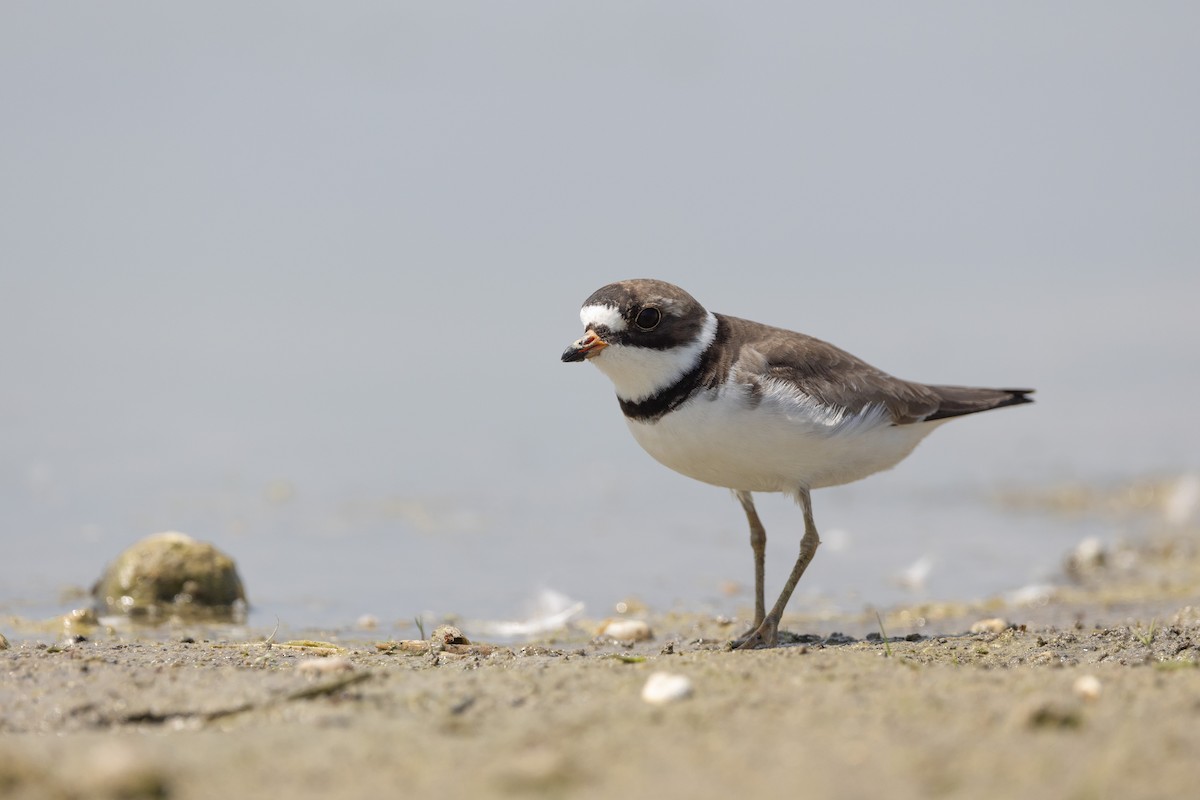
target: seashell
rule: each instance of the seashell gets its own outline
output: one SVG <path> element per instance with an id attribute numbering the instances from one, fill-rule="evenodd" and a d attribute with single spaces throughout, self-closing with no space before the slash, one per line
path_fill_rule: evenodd
<path id="1" fill-rule="evenodd" d="M 617 618 L 605 620 L 598 629 L 598 635 L 625 642 L 635 642 L 653 639 L 653 633 L 648 623 L 642 620 Z"/>
<path id="2" fill-rule="evenodd" d="M 661 705 L 682 700 L 691 696 L 694 690 L 691 680 L 685 675 L 660 671 L 651 674 L 644 685 L 641 696 L 644 701 L 655 705 Z"/>

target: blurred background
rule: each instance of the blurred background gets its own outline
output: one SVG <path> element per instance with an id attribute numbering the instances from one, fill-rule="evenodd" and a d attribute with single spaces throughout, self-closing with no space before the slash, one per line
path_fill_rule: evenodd
<path id="1" fill-rule="evenodd" d="M 648 2 L 286 2 L 3 4 L 0 25 L 0 610 L 29 616 L 64 610 L 63 588 L 89 585 L 115 553 L 144 535 L 172 528 L 215 543 L 237 558 L 256 616 L 290 625 L 340 625 L 368 612 L 388 621 L 425 613 L 514 618 L 540 589 L 557 589 L 602 616 L 619 600 L 636 597 L 656 608 L 744 610 L 753 580 L 744 517 L 726 491 L 692 482 L 657 465 L 629 438 L 607 379 L 589 365 L 561 365 L 560 351 L 580 334 L 577 307 L 598 286 L 625 277 L 656 277 L 682 285 L 711 309 L 812 333 L 902 377 L 930 382 L 1037 387 L 1037 405 L 973 417 L 941 429 L 894 472 L 815 495 L 816 518 L 826 541 L 791 608 L 883 606 L 913 597 L 980 597 L 1047 579 L 1080 536 L 1119 537 L 1119 521 L 1015 512 L 994 501 L 997 492 L 1177 475 L 1199 467 L 1200 221 L 1200 8 L 1193 3 L 903 4 Z M 802 516 L 784 498 L 759 500 L 769 537 L 768 594 L 776 592 L 796 555 Z"/>

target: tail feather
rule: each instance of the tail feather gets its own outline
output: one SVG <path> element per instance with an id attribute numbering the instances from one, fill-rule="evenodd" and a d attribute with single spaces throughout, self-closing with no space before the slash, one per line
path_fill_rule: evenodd
<path id="1" fill-rule="evenodd" d="M 1027 396 L 1033 393 L 1034 389 L 993 389 L 953 386 L 935 386 L 928 387 L 937 393 L 941 401 L 936 411 L 924 419 L 930 421 L 960 416 L 1003 407 L 1034 402 L 1032 398 Z"/>

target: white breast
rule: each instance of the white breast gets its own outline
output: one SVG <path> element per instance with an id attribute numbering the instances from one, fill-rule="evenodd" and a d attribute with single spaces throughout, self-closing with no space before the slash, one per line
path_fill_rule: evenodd
<path id="1" fill-rule="evenodd" d="M 732 383 L 698 396 L 654 422 L 626 421 L 637 442 L 660 463 L 694 479 L 727 488 L 763 492 L 793 492 L 799 488 L 818 488 L 851 482 L 892 467 L 908 455 L 941 422 L 892 425 L 884 408 L 870 405 L 857 415 L 823 405 L 794 391 L 788 384 L 769 384 L 755 402 L 746 386 Z"/>

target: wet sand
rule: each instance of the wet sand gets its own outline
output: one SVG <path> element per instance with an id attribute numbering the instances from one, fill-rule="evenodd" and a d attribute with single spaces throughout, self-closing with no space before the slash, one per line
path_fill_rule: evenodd
<path id="1" fill-rule="evenodd" d="M 333 651 L 272 641 L 190 637 L 178 631 L 147 637 L 97 632 L 84 641 L 15 641 L 0 653 L 0 793 L 5 797 L 325 797 L 458 796 L 699 797 L 997 797 L 1056 798 L 1192 796 L 1200 775 L 1200 531 L 1159 532 L 1076 572 L 1075 580 L 1041 603 L 926 606 L 892 610 L 880 622 L 868 615 L 831 620 L 784 618 L 801 640 L 766 652 L 731 652 L 724 645 L 746 622 L 695 616 L 651 616 L 654 640 L 632 644 L 598 640 L 586 624 L 538 643 L 476 648 L 452 645 L 423 652 L 385 645 L 364 633 L 324 633 Z M 640 697 L 649 675 L 663 670 L 690 678 L 691 697 L 655 706 Z M 970 634 L 973 623 L 997 620 Z"/>

